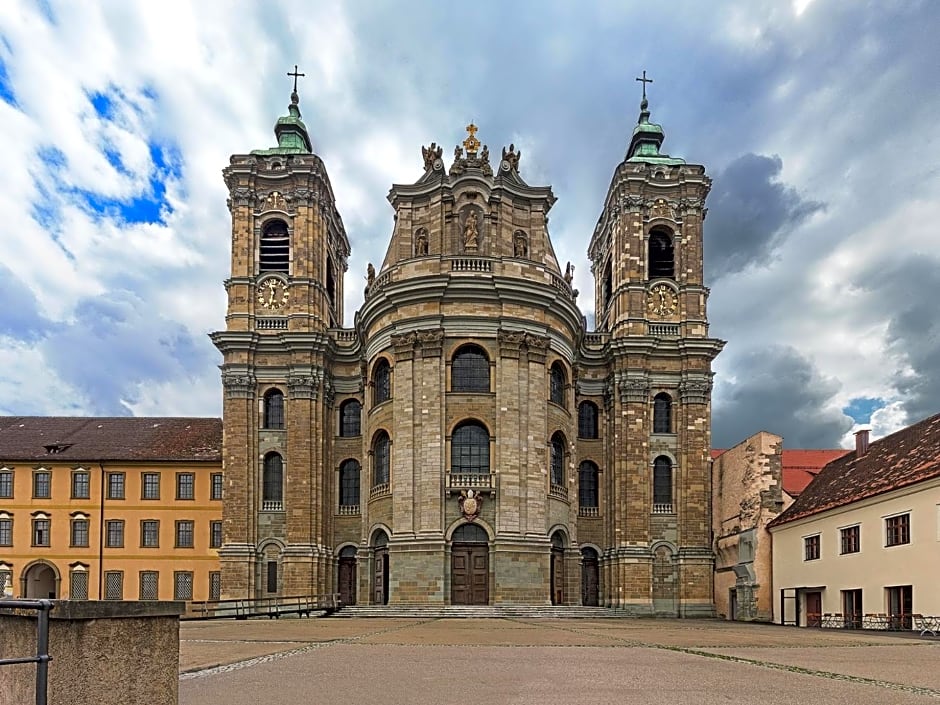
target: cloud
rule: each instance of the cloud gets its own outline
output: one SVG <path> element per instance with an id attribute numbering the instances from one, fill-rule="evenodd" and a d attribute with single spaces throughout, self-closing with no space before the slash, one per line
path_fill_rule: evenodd
<path id="1" fill-rule="evenodd" d="M 715 186 L 708 200 L 709 211 L 706 223 L 706 277 L 713 281 L 756 264 L 769 265 L 777 249 L 790 234 L 812 214 L 823 209 L 825 204 L 804 198 L 792 187 L 779 181 L 784 163 L 778 155 L 772 157 L 749 153 L 737 158 L 715 177 Z"/>
<path id="2" fill-rule="evenodd" d="M 713 412 L 713 448 L 729 448 L 760 429 L 783 435 L 786 448 L 839 448 L 844 434 L 851 426 L 853 421 L 832 404 L 839 389 L 839 381 L 822 375 L 811 362 L 792 347 L 772 346 L 761 349 L 755 349 L 739 355 L 729 363 L 734 375 L 719 381 Z"/>

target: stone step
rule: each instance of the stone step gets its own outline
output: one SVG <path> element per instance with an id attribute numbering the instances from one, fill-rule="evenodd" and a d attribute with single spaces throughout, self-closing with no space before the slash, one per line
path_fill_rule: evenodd
<path id="1" fill-rule="evenodd" d="M 537 618 L 570 619 L 625 618 L 630 616 L 622 610 L 604 607 L 517 605 L 494 606 L 436 605 L 386 606 L 369 605 L 367 606 L 345 606 L 328 616 L 339 618 L 403 618 L 424 619 L 447 618 Z"/>

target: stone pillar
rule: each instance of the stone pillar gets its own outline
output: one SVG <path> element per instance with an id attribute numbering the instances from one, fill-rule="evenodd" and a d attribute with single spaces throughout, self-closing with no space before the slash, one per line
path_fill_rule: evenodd
<path id="1" fill-rule="evenodd" d="M 71 705 L 75 703 L 94 703 L 98 705 L 126 705 L 130 703 L 147 703 L 151 705 L 176 705 L 178 701 L 179 663 L 179 616 L 184 610 L 184 602 L 93 601 L 55 601 L 49 624 L 49 655 L 47 693 L 49 705 Z M 37 642 L 37 612 L 33 610 L 6 610 L 0 600 L 0 658 L 35 656 Z M 35 701 L 36 664 L 3 667 L 0 683 L 0 703 L 30 703 Z"/>

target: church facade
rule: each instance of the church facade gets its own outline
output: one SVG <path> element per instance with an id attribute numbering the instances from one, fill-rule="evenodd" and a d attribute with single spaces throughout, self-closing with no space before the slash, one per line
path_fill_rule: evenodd
<path id="1" fill-rule="evenodd" d="M 339 592 L 345 604 L 542 604 L 615 606 L 636 614 L 707 616 L 713 614 L 710 496 L 710 424 L 711 364 L 724 343 L 709 337 L 702 263 L 704 203 L 711 183 L 703 168 L 662 154 L 663 128 L 651 122 L 646 97 L 625 157 L 617 166 L 588 249 L 595 282 L 596 329 L 589 332 L 572 288 L 572 270 L 557 260 L 548 232 L 548 215 L 556 198 L 550 187 L 528 185 L 513 144 L 492 157 L 472 126 L 450 160 L 436 143 L 422 149 L 425 171 L 415 184 L 393 185 L 388 197 L 395 213 L 390 241 L 380 266 L 368 265 L 366 297 L 352 328 L 344 328 L 343 283 L 350 246 L 326 171 L 301 118 L 295 86 L 288 113 L 276 125 L 277 147 L 234 156 L 224 172 L 232 220 L 232 256 L 225 330 L 212 335 L 224 358 L 224 543 L 220 552 L 223 598 Z"/>

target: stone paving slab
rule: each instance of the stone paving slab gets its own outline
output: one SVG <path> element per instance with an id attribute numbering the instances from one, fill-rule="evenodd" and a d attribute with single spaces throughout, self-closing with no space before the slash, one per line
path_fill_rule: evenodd
<path id="1" fill-rule="evenodd" d="M 940 645 L 915 642 L 901 645 L 892 645 L 869 648 L 847 647 L 771 649 L 707 649 L 708 652 L 751 660 L 837 673 L 922 687 L 940 691 Z"/>
<path id="2" fill-rule="evenodd" d="M 854 705 L 908 705 L 936 703 L 939 693 L 918 693 L 874 683 L 861 683 L 769 668 L 660 648 L 533 647 L 524 649 L 512 647 L 400 646 L 353 643 L 319 643 L 300 653 L 230 670 L 210 672 L 180 680 L 180 705 L 255 705 L 262 700 L 267 705 L 310 702 L 326 705 L 355 703 L 363 705 L 439 705 L 484 702 L 515 705 L 569 705 L 580 702 L 595 705 L 715 705 L 733 702 L 755 705 L 824 705 L 850 702 Z"/>

